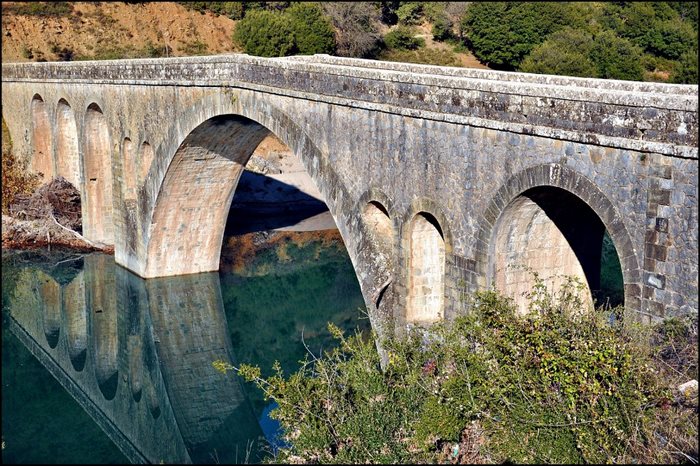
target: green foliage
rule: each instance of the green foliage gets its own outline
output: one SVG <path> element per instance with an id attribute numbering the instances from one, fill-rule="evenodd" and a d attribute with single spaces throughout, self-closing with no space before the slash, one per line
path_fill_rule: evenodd
<path id="1" fill-rule="evenodd" d="M 673 83 L 684 84 L 698 84 L 698 51 L 696 48 L 695 50 L 686 52 L 682 54 L 673 72 L 671 79 Z"/>
<path id="2" fill-rule="evenodd" d="M 13 201 L 15 196 L 19 194 L 30 194 L 40 185 L 40 178 L 31 172 L 26 164 L 16 159 L 12 147 L 12 143 L 9 132 L 3 117 L 2 122 L 2 214 L 9 214 L 9 206 Z"/>
<path id="3" fill-rule="evenodd" d="M 206 54 L 208 50 L 207 44 L 199 40 L 194 41 L 185 43 L 180 50 L 180 51 L 189 56 L 202 55 Z M 150 48 L 146 51 L 150 52 L 152 51 Z"/>
<path id="4" fill-rule="evenodd" d="M 569 6 L 561 3 L 547 2 L 475 2 L 470 4 L 461 23 L 461 29 L 466 38 L 468 44 L 477 58 L 493 67 L 507 69 L 516 69 L 525 57 L 550 34 L 563 27 L 571 22 Z"/>
<path id="5" fill-rule="evenodd" d="M 335 48 L 335 35 L 333 27 L 330 22 L 321 9 L 317 4 L 307 3 L 295 3 L 283 13 L 289 18 L 295 37 L 296 47 L 299 54 L 314 54 L 321 53 L 330 54 L 334 52 Z"/>
<path id="6" fill-rule="evenodd" d="M 356 334 L 347 338 L 336 326 L 328 325 L 340 346 L 320 356 L 307 357 L 298 371 L 288 376 L 275 363 L 272 376 L 263 378 L 259 368 L 243 365 L 237 372 L 279 404 L 271 415 L 282 423 L 290 447 L 282 449 L 276 462 L 343 463 L 388 463 L 489 462 L 544 463 L 663 462 L 676 458 L 655 439 L 670 432 L 657 422 L 671 396 L 664 374 L 659 374 L 649 342 L 653 329 L 611 318 L 602 311 L 585 310 L 580 297 L 581 285 L 572 279 L 553 295 L 539 279 L 530 295 L 530 314 L 518 315 L 512 302 L 492 291 L 476 293 L 470 300 L 470 314 L 422 330 L 412 330 L 406 338 L 381 342 L 389 357 L 384 371 L 373 341 Z M 694 325 L 682 322 L 666 323 L 658 333 L 663 348 L 684 341 L 688 359 L 698 353 L 691 340 L 697 337 L 697 320 Z M 698 446 L 692 415 L 686 419 L 674 418 L 672 429 L 685 429 L 689 451 Z M 483 440 L 469 433 L 483 432 Z"/>
<path id="7" fill-rule="evenodd" d="M 209 11 L 218 15 L 224 15 L 234 20 L 242 19 L 244 15 L 244 7 L 246 2 L 177 2 L 189 9 L 196 10 L 202 13 Z"/>
<path id="8" fill-rule="evenodd" d="M 443 41 L 448 39 L 452 37 L 452 24 L 447 16 L 443 15 L 436 17 L 432 23 L 432 30 L 433 38 L 438 41 Z"/>
<path id="9" fill-rule="evenodd" d="M 695 22 L 693 23 L 692 14 L 693 10 L 680 6 L 674 9 L 672 5 L 666 2 L 616 2 L 606 4 L 602 14 L 601 22 L 620 36 L 629 39 L 649 53 L 666 58 L 677 59 L 685 52 L 697 46 L 697 6 L 694 7 L 695 15 Z M 680 12 L 687 15 L 689 19 L 683 19 Z"/>
<path id="10" fill-rule="evenodd" d="M 384 36 L 384 41 L 387 47 L 398 50 L 415 50 L 425 45 L 424 39 L 414 36 L 415 32 L 413 28 L 400 25 L 393 29 Z"/>
<path id="11" fill-rule="evenodd" d="M 441 50 L 423 47 L 415 50 L 399 50 L 393 49 L 384 51 L 380 54 L 379 59 L 383 60 L 409 63 L 426 64 L 441 66 L 453 66 L 457 67 L 462 65 L 454 52 L 449 50 Z"/>
<path id="12" fill-rule="evenodd" d="M 247 54 L 268 57 L 293 55 L 296 50 L 293 31 L 288 18 L 280 13 L 268 11 L 251 11 L 236 26 L 233 37 L 243 48 Z"/>
<path id="13" fill-rule="evenodd" d="M 252 10 L 237 25 L 233 35 L 234 40 L 241 45 L 246 53 L 253 55 L 271 57 L 298 54 L 332 53 L 335 49 L 334 30 L 328 18 L 324 16 L 321 9 L 317 4 L 309 3 L 297 3 L 282 12 L 263 10 Z"/>
<path id="14" fill-rule="evenodd" d="M 57 17 L 67 17 L 71 15 L 73 10 L 70 2 L 13 2 L 13 3 L 2 6 L 3 14 L 7 13 L 12 14 L 30 16 Z"/>
<path id="15" fill-rule="evenodd" d="M 399 2 L 401 3 L 399 7 L 396 11 L 397 18 L 399 23 L 405 25 L 410 26 L 419 24 L 423 15 L 423 2 Z"/>
<path id="16" fill-rule="evenodd" d="M 594 43 L 591 35 L 577 29 L 566 28 L 550 35 L 548 39 L 533 50 L 522 63 L 518 70 L 530 73 L 549 74 L 585 77 L 597 77 L 597 68 L 590 58 Z"/>
<path id="17" fill-rule="evenodd" d="M 598 77 L 609 79 L 634 80 L 641 81 L 643 77 L 643 67 L 641 63 L 642 50 L 626 39 L 616 36 L 614 32 L 610 31 L 604 31 L 595 37 L 593 47 L 590 55 L 598 70 Z"/>

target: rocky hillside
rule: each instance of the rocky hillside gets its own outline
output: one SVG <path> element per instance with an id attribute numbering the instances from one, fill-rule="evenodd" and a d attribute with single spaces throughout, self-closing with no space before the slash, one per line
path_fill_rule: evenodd
<path id="1" fill-rule="evenodd" d="M 115 2 L 56 2 L 49 6 L 36 2 L 2 2 L 2 62 L 104 59 L 143 56 L 175 56 L 217 54 L 237 51 L 231 39 L 235 22 L 227 17 L 190 10 L 175 2 L 149 2 L 137 3 Z"/>

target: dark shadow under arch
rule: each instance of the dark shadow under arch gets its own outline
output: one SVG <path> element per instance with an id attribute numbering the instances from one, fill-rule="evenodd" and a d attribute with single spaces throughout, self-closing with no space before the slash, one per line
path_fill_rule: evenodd
<path id="1" fill-rule="evenodd" d="M 567 167 L 556 164 L 547 164 L 529 168 L 511 177 L 496 193 L 480 218 L 480 226 L 476 250 L 477 271 L 486 278 L 486 283 L 492 286 L 494 278 L 494 238 L 499 220 L 510 204 L 520 196 L 526 196 L 541 207 L 544 212 L 562 226 L 562 233 L 573 241 L 572 248 L 579 259 L 587 279 L 596 287 L 600 282 L 600 246 L 604 233 L 607 231 L 617 251 L 622 271 L 624 286 L 624 301 L 627 308 L 636 309 L 639 304 L 640 272 L 631 239 L 622 219 L 610 201 L 592 182 L 582 175 Z M 588 224 L 592 237 L 587 238 L 574 230 Z M 572 208 L 566 201 L 586 208 Z M 592 253 L 587 256 L 586 249 L 592 249 Z"/>

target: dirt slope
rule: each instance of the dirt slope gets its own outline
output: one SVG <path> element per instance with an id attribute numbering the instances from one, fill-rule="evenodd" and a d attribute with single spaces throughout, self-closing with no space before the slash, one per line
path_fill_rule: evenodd
<path id="1" fill-rule="evenodd" d="M 223 16 L 216 16 L 210 13 L 202 14 L 172 2 L 146 2 L 138 4 L 119 2 L 73 2 L 73 13 L 65 17 L 48 17 L 17 15 L 10 12 L 13 2 L 2 2 L 2 62 L 36 61 L 41 58 L 50 61 L 58 60 L 61 53 L 73 53 L 72 59 L 109 58 L 119 58 L 129 56 L 147 56 L 142 52 L 150 46 L 152 53 L 173 56 L 226 53 L 236 51 L 231 39 L 235 21 Z M 171 48 L 166 53 L 166 44 Z"/>

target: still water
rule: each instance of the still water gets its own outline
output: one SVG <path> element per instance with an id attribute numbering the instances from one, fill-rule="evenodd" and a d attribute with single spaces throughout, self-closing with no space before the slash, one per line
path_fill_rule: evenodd
<path id="1" fill-rule="evenodd" d="M 289 234 L 261 252 L 249 252 L 244 261 L 223 263 L 221 272 L 145 280 L 114 264 L 112 256 L 61 251 L 21 252 L 3 251 L 2 462 L 19 463 L 86 463 L 161 462 L 225 463 L 260 462 L 274 447 L 279 426 L 267 416 L 273 407 L 256 388 L 231 372 L 224 375 L 214 369 L 211 362 L 221 359 L 237 366 L 243 363 L 256 364 L 267 374 L 276 359 L 288 374 L 294 371 L 310 349 L 315 355 L 335 344 L 325 326 L 332 322 L 349 332 L 370 327 L 361 310 L 364 304 L 355 275 L 341 240 L 328 238 L 310 240 Z"/>

